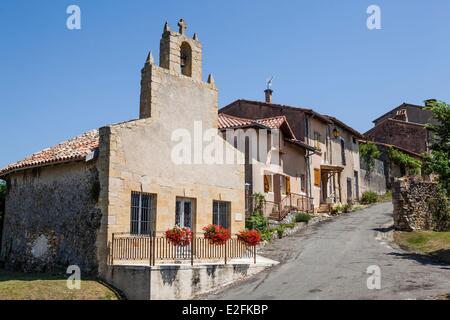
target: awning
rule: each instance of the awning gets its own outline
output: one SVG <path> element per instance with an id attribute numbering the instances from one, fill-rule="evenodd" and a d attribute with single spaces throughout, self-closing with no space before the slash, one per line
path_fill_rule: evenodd
<path id="1" fill-rule="evenodd" d="M 321 165 L 320 170 L 326 172 L 341 172 L 345 169 L 344 168 L 343 166 L 333 165 Z"/>

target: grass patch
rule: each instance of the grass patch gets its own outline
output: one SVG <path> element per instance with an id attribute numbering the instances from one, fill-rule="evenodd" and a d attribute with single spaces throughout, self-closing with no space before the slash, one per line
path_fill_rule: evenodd
<path id="1" fill-rule="evenodd" d="M 387 192 L 386 190 L 386 193 L 382 195 L 378 195 L 378 202 L 388 202 L 392 201 L 392 191 L 388 190 Z"/>
<path id="2" fill-rule="evenodd" d="M 429 255 L 442 261 L 450 264 L 450 231 L 445 232 L 423 231 L 415 231 L 411 232 L 394 232 L 394 240 L 403 248 L 416 253 Z"/>
<path id="3" fill-rule="evenodd" d="M 118 300 L 119 298 L 117 294 L 109 288 L 94 279 L 86 279 L 81 281 L 81 290 L 71 290 L 67 288 L 67 278 L 63 276 L 54 276 L 38 274 L 28 274 L 9 272 L 0 269 L 0 300 Z"/>

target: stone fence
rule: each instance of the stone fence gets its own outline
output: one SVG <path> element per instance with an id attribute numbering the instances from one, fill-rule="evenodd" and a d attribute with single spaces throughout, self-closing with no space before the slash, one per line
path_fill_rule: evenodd
<path id="1" fill-rule="evenodd" d="M 393 210 L 394 226 L 396 230 L 404 231 L 423 230 L 430 230 L 441 231 L 446 229 L 448 223 L 446 217 L 444 219 L 440 214 L 436 212 L 436 202 L 443 201 L 439 195 L 437 183 L 425 181 L 417 177 L 403 177 L 405 178 L 395 179 L 392 186 L 393 196 L 392 200 L 394 209 Z"/>

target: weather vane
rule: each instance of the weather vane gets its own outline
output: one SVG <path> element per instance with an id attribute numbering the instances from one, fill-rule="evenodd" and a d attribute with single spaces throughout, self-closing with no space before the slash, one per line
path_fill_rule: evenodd
<path id="1" fill-rule="evenodd" d="M 273 76 L 269 77 L 271 78 L 266 78 L 267 88 L 267 89 L 271 90 L 272 86 Z"/>

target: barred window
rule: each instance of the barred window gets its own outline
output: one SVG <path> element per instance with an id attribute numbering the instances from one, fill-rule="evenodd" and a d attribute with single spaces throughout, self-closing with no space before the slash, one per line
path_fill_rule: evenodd
<path id="1" fill-rule="evenodd" d="M 230 223 L 231 217 L 231 204 L 230 202 L 220 201 L 213 201 L 213 224 L 221 226 L 228 229 L 230 227 L 231 221 Z"/>
<path id="2" fill-rule="evenodd" d="M 131 192 L 131 234 L 140 235 L 148 235 L 152 233 L 155 228 L 156 216 L 156 194 L 152 194 L 139 192 Z"/>

